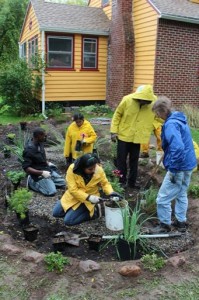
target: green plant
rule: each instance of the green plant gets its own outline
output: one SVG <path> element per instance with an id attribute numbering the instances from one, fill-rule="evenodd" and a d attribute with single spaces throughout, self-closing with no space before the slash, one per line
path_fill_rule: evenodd
<path id="1" fill-rule="evenodd" d="M 160 269 L 164 267 L 166 263 L 166 262 L 163 257 L 158 257 L 157 254 L 153 253 L 154 254 L 148 254 L 144 255 L 141 259 L 141 263 L 142 262 L 145 269 L 149 269 L 150 271 L 155 272 Z"/>
<path id="2" fill-rule="evenodd" d="M 92 105 L 81 107 L 80 110 L 83 114 L 96 114 L 100 116 L 101 115 L 111 114 L 113 113 L 109 106 L 108 105 L 104 105 L 96 104 L 94 105 Z"/>
<path id="3" fill-rule="evenodd" d="M 0 105 L 0 115 L 4 114 L 9 111 L 10 107 L 9 105 Z"/>
<path id="4" fill-rule="evenodd" d="M 28 210 L 28 206 L 32 197 L 32 192 L 28 191 L 29 190 L 25 188 L 22 188 L 15 190 L 11 195 L 8 200 L 9 207 L 17 213 L 19 214 L 21 219 L 23 219 L 25 218 L 25 214 Z"/>
<path id="5" fill-rule="evenodd" d="M 25 145 L 26 145 L 30 138 L 30 133 L 27 131 L 22 131 L 20 127 L 19 126 L 19 130 L 17 135 L 15 139 L 14 145 L 10 145 L 10 148 L 11 152 L 15 154 L 20 162 L 23 162 L 23 153 Z"/>
<path id="6" fill-rule="evenodd" d="M 119 178 L 117 177 L 112 177 L 114 178 L 109 178 L 109 181 L 114 191 L 120 193 L 118 194 L 123 194 L 124 192 L 124 188 L 122 187 L 120 181 L 119 183 Z"/>
<path id="7" fill-rule="evenodd" d="M 14 140 L 16 135 L 14 133 L 10 133 L 6 135 L 7 138 L 13 140 Z"/>
<path id="8" fill-rule="evenodd" d="M 100 157 L 102 148 L 104 148 L 103 146 L 108 144 L 109 142 L 108 138 L 104 137 L 102 138 L 97 138 L 97 139 L 94 144 L 94 149 L 96 150 L 98 157 Z"/>
<path id="9" fill-rule="evenodd" d="M 199 128 L 199 109 L 195 106 L 193 106 L 185 104 L 185 105 L 182 106 L 182 110 L 185 114 L 187 116 L 188 122 L 190 126 L 195 128 Z"/>
<path id="10" fill-rule="evenodd" d="M 190 184 L 188 191 L 188 194 L 192 196 L 194 198 L 199 198 L 199 185 L 195 184 Z"/>
<path id="11" fill-rule="evenodd" d="M 10 110 L 15 114 L 21 115 L 25 115 L 37 112 L 39 109 L 40 104 L 38 100 L 38 96 L 42 86 L 41 81 L 40 74 L 37 72 L 33 73 L 26 62 L 25 60 L 19 59 L 8 64 L 1 70 L 0 77 L 0 93 L 4 101 L 6 101 L 5 105 L 6 104 L 10 106 Z"/>
<path id="12" fill-rule="evenodd" d="M 16 184 L 21 181 L 21 179 L 25 178 L 26 174 L 25 172 L 21 171 L 8 171 L 6 174 L 7 178 L 14 184 Z"/>
<path id="13" fill-rule="evenodd" d="M 156 200 L 158 192 L 158 189 L 154 188 L 152 185 L 150 188 L 143 193 L 142 192 L 144 203 L 143 207 L 146 212 L 150 214 L 154 214 L 156 211 Z"/>
<path id="14" fill-rule="evenodd" d="M 52 271 L 56 270 L 60 272 L 62 272 L 64 267 L 64 265 L 69 265 L 70 263 L 69 259 L 68 258 L 63 256 L 61 252 L 56 252 L 58 253 L 51 252 L 45 256 L 44 260 L 47 265 L 48 271 Z"/>
<path id="15" fill-rule="evenodd" d="M 114 176 L 113 172 L 115 168 L 112 162 L 108 160 L 108 161 L 105 162 L 103 166 L 104 171 L 108 179 L 112 178 Z"/>

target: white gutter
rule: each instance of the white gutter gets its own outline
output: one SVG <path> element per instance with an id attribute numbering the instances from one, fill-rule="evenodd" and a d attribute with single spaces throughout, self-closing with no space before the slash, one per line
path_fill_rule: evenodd
<path id="1" fill-rule="evenodd" d="M 45 119 L 49 118 L 45 115 L 45 72 L 43 67 L 42 69 L 42 114 Z M 41 34 L 41 56 L 43 66 L 45 62 L 45 42 L 44 44 L 45 38 L 44 31 L 42 31 Z"/>
<path id="2" fill-rule="evenodd" d="M 40 27 L 40 30 L 47 32 L 58 32 L 72 34 L 83 34 L 103 36 L 109 36 L 109 30 L 104 31 L 92 30 L 76 29 L 72 29 L 60 28 L 52 27 Z"/>
<path id="3" fill-rule="evenodd" d="M 199 24 L 199 19 L 186 17 L 177 16 L 164 14 L 162 14 L 161 13 L 160 18 L 170 20 L 179 21 L 189 23 L 195 24 Z"/>

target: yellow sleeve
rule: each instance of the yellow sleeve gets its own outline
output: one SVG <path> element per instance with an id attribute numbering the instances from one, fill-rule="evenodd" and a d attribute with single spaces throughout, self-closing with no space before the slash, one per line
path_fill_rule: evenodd
<path id="1" fill-rule="evenodd" d="M 124 112 L 126 104 L 124 98 L 123 99 L 118 106 L 113 116 L 111 124 L 110 132 L 113 133 L 118 133 L 119 127 L 120 122 Z"/>
<path id="2" fill-rule="evenodd" d="M 94 143 L 97 137 L 97 136 L 93 128 L 89 122 L 88 125 L 88 137 L 85 138 L 85 142 L 88 144 L 90 144 Z"/>
<path id="3" fill-rule="evenodd" d="M 162 126 L 164 122 L 164 120 L 160 118 L 156 117 L 155 116 L 153 123 L 153 127 L 156 129 Z"/>
<path id="4" fill-rule="evenodd" d="M 72 142 L 70 132 L 70 125 L 66 133 L 65 138 L 64 153 L 64 157 L 69 157 L 72 152 L 71 149 L 71 144 Z"/>
<path id="5" fill-rule="evenodd" d="M 74 175 L 73 170 L 72 165 L 71 165 L 68 170 L 66 176 L 66 181 L 68 185 L 68 190 L 71 195 L 77 200 L 81 202 L 85 202 L 89 194 L 88 194 L 83 190 L 77 187 L 76 181 L 75 178 L 75 173 Z"/>

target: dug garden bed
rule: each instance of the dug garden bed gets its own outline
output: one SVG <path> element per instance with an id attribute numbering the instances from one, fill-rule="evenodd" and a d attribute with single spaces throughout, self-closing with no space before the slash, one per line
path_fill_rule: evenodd
<path id="1" fill-rule="evenodd" d="M 36 225 L 39 230 L 37 239 L 31 242 L 25 240 L 23 230 L 14 214 L 5 207 L 5 188 L 8 184 L 5 173 L 10 170 L 20 169 L 21 165 L 18 159 L 15 155 L 11 155 L 11 158 L 4 158 L 2 151 L 0 154 L 1 163 L 0 168 L 0 184 L 2 188 L 0 196 L 0 230 L 11 235 L 16 241 L 25 247 L 35 249 L 42 253 L 46 253 L 54 251 L 53 244 L 53 239 L 57 233 L 64 232 L 80 234 L 80 236 L 101 235 L 115 235 L 116 233 L 107 229 L 105 225 L 105 218 L 99 219 L 71 227 L 64 226 L 62 218 L 59 220 L 52 217 L 52 209 L 56 202 L 61 196 L 63 192 L 59 190 L 55 197 L 44 197 L 39 194 L 33 193 L 33 197 L 29 208 L 30 222 Z M 116 248 L 114 243 L 114 239 L 108 243 L 106 241 L 102 243 L 100 252 L 89 248 L 88 239 L 81 240 L 79 247 L 67 244 L 63 249 L 63 254 L 70 257 L 78 258 L 82 260 L 87 259 L 91 259 L 97 261 L 114 261 L 118 260 Z M 154 239 L 150 242 L 160 249 L 168 256 L 190 249 L 193 246 L 199 223 L 195 221 L 190 225 L 187 233 L 179 238 Z M 52 122 L 45 121 L 45 128 L 47 132 L 49 127 L 52 136 L 59 135 L 59 140 L 52 145 L 46 148 L 47 156 L 49 160 L 56 164 L 62 175 L 65 176 L 65 162 L 63 155 L 64 128 L 67 124 L 52 124 Z M 150 178 L 147 174 L 152 168 L 152 164 L 147 162 L 144 165 L 142 160 L 139 166 L 139 180 L 142 185 Z M 6 141 L 6 134 L 10 132 L 18 133 L 18 125 L 9 125 L 7 126 L 0 126 L 0 134 L 1 144 L 1 149 Z M 128 188 L 125 193 L 125 197 L 128 201 L 131 208 L 133 208 L 139 196 L 137 192 Z M 109 133 L 109 125 L 100 125 L 104 128 L 99 128 L 98 133 L 102 137 Z M 33 122 L 27 125 L 29 132 L 39 124 Z M 160 183 L 164 175 L 164 171 L 160 171 L 157 176 Z M 104 165 L 109 158 L 103 154 L 101 158 Z M 192 207 L 197 200 L 193 200 L 190 203 L 189 211 L 193 212 Z M 110 147 L 110 141 L 106 141 L 108 143 L 103 145 L 104 153 L 106 148 Z M 19 185 L 23 187 L 26 186 L 26 177 Z M 149 227 L 155 225 L 148 222 Z"/>

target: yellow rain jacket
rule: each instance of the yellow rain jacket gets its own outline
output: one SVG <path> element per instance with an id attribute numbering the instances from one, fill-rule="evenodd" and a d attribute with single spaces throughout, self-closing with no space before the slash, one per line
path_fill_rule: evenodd
<path id="1" fill-rule="evenodd" d="M 75 148 L 77 140 L 81 140 L 83 139 L 82 135 L 85 134 L 84 141 L 87 143 L 83 144 L 82 154 L 91 153 L 92 153 L 93 149 L 93 145 L 97 137 L 97 136 L 94 130 L 89 121 L 85 120 L 82 126 L 78 127 L 75 122 L 72 122 L 72 123 L 68 128 L 65 138 L 64 157 L 69 157 L 71 153 L 72 154 L 72 158 L 75 159 L 77 158 L 79 153 L 75 152 Z"/>
<path id="2" fill-rule="evenodd" d="M 131 142 L 135 143 L 142 144 L 148 143 L 152 131 L 154 127 L 155 114 L 152 111 L 152 107 L 157 98 L 153 93 L 152 85 L 144 85 L 146 86 L 141 86 L 137 89 L 135 93 L 125 96 L 120 103 L 117 108 L 113 116 L 111 126 L 111 133 L 118 133 L 118 139 L 125 142 Z M 150 104 L 140 106 L 139 102 L 135 99 L 145 100 L 150 102 Z"/>
<path id="3" fill-rule="evenodd" d="M 193 142 L 194 148 L 197 161 L 198 161 L 198 165 L 199 163 L 199 148 L 198 144 L 194 141 Z M 193 170 L 193 172 L 196 172 L 198 169 L 198 167 L 195 167 Z"/>
<path id="4" fill-rule="evenodd" d="M 90 213 L 91 218 L 92 217 L 94 213 L 94 204 L 93 204 L 89 201 L 87 199 L 89 195 L 94 195 L 99 196 L 99 188 L 102 188 L 105 194 L 109 195 L 113 190 L 111 185 L 108 181 L 106 177 L 105 173 L 101 166 L 97 165 L 96 166 L 95 172 L 92 178 L 87 185 L 85 184 L 84 179 L 80 175 L 73 173 L 73 169 L 74 165 L 73 163 L 69 168 L 66 175 L 66 181 L 68 185 L 68 189 L 64 194 L 61 199 L 61 204 L 64 210 L 65 211 L 66 211 L 71 208 L 75 210 L 83 203 L 85 204 Z"/>

